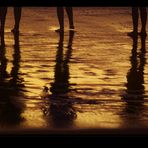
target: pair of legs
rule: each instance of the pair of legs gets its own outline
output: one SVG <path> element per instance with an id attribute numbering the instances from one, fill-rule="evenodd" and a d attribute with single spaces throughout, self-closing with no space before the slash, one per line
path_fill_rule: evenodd
<path id="1" fill-rule="evenodd" d="M 64 7 L 57 7 L 57 14 L 60 27 L 61 28 L 56 31 L 63 31 L 64 29 Z M 73 16 L 73 11 L 72 7 L 65 7 L 69 22 L 69 29 L 72 30 L 74 29 Z"/>
<path id="2" fill-rule="evenodd" d="M 133 30 L 132 34 L 135 35 L 139 34 L 138 33 L 138 26 L 139 12 L 140 12 L 141 23 L 142 27 L 141 25 L 141 30 L 140 34 L 142 35 L 146 35 L 146 30 L 147 18 L 147 14 L 146 7 L 132 7 L 132 16 L 133 26 Z"/>
<path id="3" fill-rule="evenodd" d="M 21 9 L 22 11 L 21 7 L 14 7 L 14 14 L 15 24 L 13 29 L 11 30 L 14 32 L 19 32 L 19 27 L 21 15 Z M 1 7 L 0 10 L 0 20 L 1 22 L 0 31 L 2 35 L 4 34 L 5 24 L 7 11 L 7 7 Z"/>

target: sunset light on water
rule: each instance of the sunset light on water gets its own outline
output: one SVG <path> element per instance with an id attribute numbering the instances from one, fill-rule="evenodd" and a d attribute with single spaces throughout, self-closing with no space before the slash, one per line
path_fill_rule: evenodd
<path id="1" fill-rule="evenodd" d="M 63 35 L 54 31 L 58 28 L 58 22 L 55 7 L 23 7 L 20 25 L 20 32 L 18 36 L 14 36 L 11 30 L 14 24 L 13 15 L 13 7 L 8 7 L 5 34 L 5 48 L 1 47 L 0 88 L 0 129 L 4 130 L 11 129 L 50 129 L 55 130 L 64 129 L 69 130 L 90 129 L 111 129 L 134 128 L 136 129 L 148 127 L 148 76 L 147 53 L 147 39 L 142 39 L 138 35 L 137 44 L 137 51 L 136 48 L 136 41 L 126 34 L 132 30 L 131 7 L 107 7 L 103 8 L 99 7 L 85 7 L 81 8 L 73 7 L 75 31 L 69 31 L 67 17 L 65 14 L 65 29 Z M 145 42 L 145 47 L 146 51 L 144 51 L 141 42 Z"/>

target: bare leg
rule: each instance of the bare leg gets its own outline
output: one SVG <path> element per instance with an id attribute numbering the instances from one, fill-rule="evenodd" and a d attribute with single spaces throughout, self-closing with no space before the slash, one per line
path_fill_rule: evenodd
<path id="1" fill-rule="evenodd" d="M 0 32 L 4 32 L 5 26 L 6 15 L 7 11 L 7 7 L 1 7 L 0 10 L 0 17 L 1 25 Z"/>
<path id="2" fill-rule="evenodd" d="M 146 35 L 146 28 L 147 18 L 147 14 L 146 7 L 140 7 L 141 23 L 142 25 L 141 30 L 141 34 Z"/>
<path id="3" fill-rule="evenodd" d="M 15 32 L 19 32 L 19 27 L 20 23 L 21 15 L 22 8 L 20 7 L 14 7 L 14 16 L 15 22 L 14 29 L 11 31 Z"/>
<path id="4" fill-rule="evenodd" d="M 4 35 L 5 25 L 6 15 L 7 11 L 7 7 L 1 7 L 0 10 L 0 18 L 1 24 L 0 28 L 1 42 L 2 46 L 4 43 Z"/>
<path id="5" fill-rule="evenodd" d="M 137 33 L 138 31 L 138 17 L 139 19 L 138 7 L 133 7 L 132 9 L 132 13 L 133 27 L 133 32 Z"/>
<path id="6" fill-rule="evenodd" d="M 61 28 L 55 31 L 63 31 L 64 29 L 64 8 L 62 7 L 57 7 L 57 14 L 60 27 Z"/>
<path id="7" fill-rule="evenodd" d="M 74 29 L 73 16 L 73 11 L 72 7 L 66 7 L 66 11 L 68 16 L 70 29 Z"/>
<path id="8" fill-rule="evenodd" d="M 133 27 L 133 31 L 129 33 L 127 34 L 132 37 L 137 36 L 138 32 L 138 17 L 139 19 L 138 7 L 132 7 L 132 19 Z"/>

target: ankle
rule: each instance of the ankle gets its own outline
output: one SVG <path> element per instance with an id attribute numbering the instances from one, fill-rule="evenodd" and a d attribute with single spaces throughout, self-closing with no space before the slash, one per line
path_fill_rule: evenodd
<path id="1" fill-rule="evenodd" d="M 19 33 L 19 28 L 18 27 L 15 27 L 10 31 L 14 33 Z"/>
<path id="2" fill-rule="evenodd" d="M 143 29 L 142 28 L 141 33 L 146 33 L 146 31 L 147 30 Z"/>
<path id="3" fill-rule="evenodd" d="M 74 25 L 70 25 L 70 29 L 74 29 L 75 28 Z"/>
<path id="4" fill-rule="evenodd" d="M 58 28 L 60 29 L 56 29 L 55 32 L 64 32 L 64 28 Z"/>

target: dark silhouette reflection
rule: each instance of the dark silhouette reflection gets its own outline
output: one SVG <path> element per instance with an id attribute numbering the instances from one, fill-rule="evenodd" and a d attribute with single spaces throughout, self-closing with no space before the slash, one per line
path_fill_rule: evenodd
<path id="1" fill-rule="evenodd" d="M 131 55 L 130 59 L 131 63 L 131 67 L 127 74 L 127 80 L 126 89 L 127 87 L 126 93 L 123 97 L 127 104 L 126 104 L 124 112 L 128 113 L 126 114 L 128 115 L 136 115 L 137 120 L 140 119 L 140 115 L 142 117 L 141 113 L 142 113 L 144 109 L 144 104 L 143 106 L 144 100 L 145 89 L 144 86 L 144 67 L 146 63 L 146 59 L 145 56 L 146 52 L 145 43 L 146 38 L 145 36 L 141 36 L 141 48 L 139 54 L 137 50 L 138 39 L 136 35 L 133 39 L 133 47 L 131 51 Z M 129 116 L 129 120 L 131 120 L 133 119 Z"/>
<path id="2" fill-rule="evenodd" d="M 51 119 L 51 123 L 52 123 L 54 127 L 67 127 L 72 126 L 72 124 L 75 117 L 76 119 L 76 114 L 71 101 L 70 102 L 70 98 L 69 94 L 71 90 L 70 88 L 69 79 L 70 76 L 69 71 L 69 64 L 72 53 L 72 43 L 74 35 L 74 33 L 75 32 L 71 31 L 69 33 L 69 41 L 67 49 L 65 56 L 63 54 L 64 50 L 63 45 L 64 38 L 64 34 L 63 32 L 59 34 L 60 37 L 57 51 L 56 60 L 55 70 L 54 77 L 54 81 L 51 85 L 51 86 L 50 90 L 52 94 L 49 97 L 50 101 L 49 112 Z"/>
<path id="3" fill-rule="evenodd" d="M 138 23 L 139 13 L 140 11 L 141 25 L 142 25 L 141 28 L 141 32 L 138 34 L 145 36 L 146 36 L 146 30 L 147 16 L 147 12 L 146 7 L 132 7 L 132 17 L 133 27 L 133 31 L 128 34 L 130 36 L 136 36 L 138 33 Z"/>
<path id="4" fill-rule="evenodd" d="M 1 61 L 0 70 L 0 127 L 4 126 L 7 127 L 17 126 L 23 119 L 21 116 L 24 106 L 20 100 L 18 100 L 18 96 L 21 95 L 22 97 L 23 93 L 19 90 L 24 86 L 20 80 L 19 75 L 19 68 L 20 58 L 19 39 L 19 35 L 17 32 L 15 35 L 14 33 L 14 38 L 15 42 L 14 46 L 13 65 L 12 69 L 10 74 L 8 74 L 7 69 L 7 60 L 5 54 L 5 46 L 1 46 L 0 51 L 0 63 Z"/>
<path id="5" fill-rule="evenodd" d="M 13 86 L 15 89 L 16 90 L 20 89 L 21 90 L 23 86 L 24 88 L 23 80 L 24 79 L 20 77 L 20 71 L 19 73 L 20 65 L 20 61 L 21 57 L 20 52 L 19 37 L 19 33 L 17 32 L 15 33 L 14 34 L 14 40 L 15 42 L 14 47 L 13 62 L 12 60 L 13 66 L 10 74 L 11 76 L 11 78 L 9 82 L 10 82 L 11 86 Z"/>
<path id="6" fill-rule="evenodd" d="M 69 65 L 68 65 L 70 57 L 71 57 L 72 48 L 71 47 L 72 43 L 69 43 L 68 49 L 66 55 L 65 59 L 64 60 L 63 53 L 63 47 L 64 33 L 60 33 L 60 37 L 59 44 L 56 57 L 55 74 L 55 81 L 52 85 L 51 91 L 54 95 L 62 93 L 62 94 L 65 93 L 65 94 L 69 92 L 70 91 L 69 86 Z M 70 32 L 70 40 L 72 40 L 71 37 L 75 34 L 71 34 L 75 32 L 71 31 Z"/>

